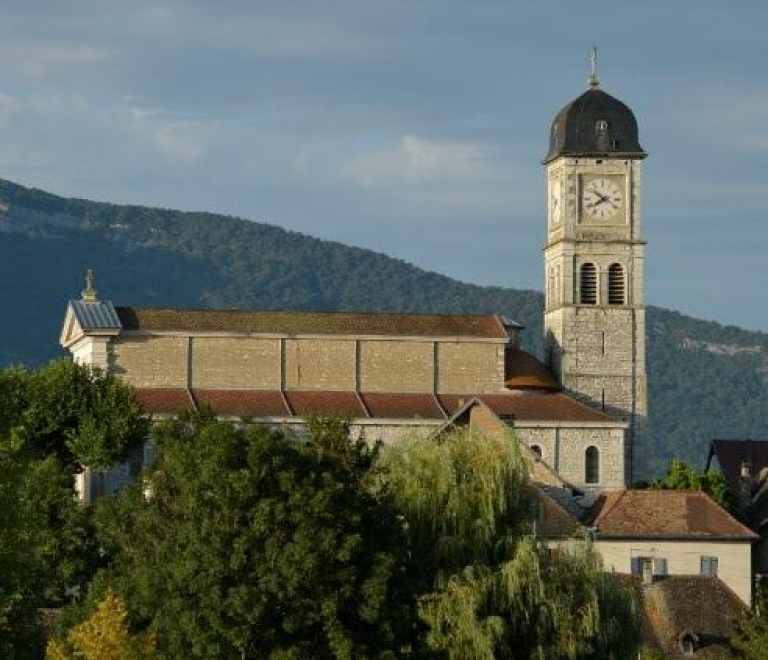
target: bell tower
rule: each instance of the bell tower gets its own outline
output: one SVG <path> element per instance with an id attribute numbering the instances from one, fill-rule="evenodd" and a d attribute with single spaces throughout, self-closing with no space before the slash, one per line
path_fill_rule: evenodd
<path id="1" fill-rule="evenodd" d="M 623 461 L 626 485 L 632 484 L 643 445 L 647 414 L 647 397 L 645 345 L 644 248 L 641 215 L 641 164 L 646 155 L 639 143 L 636 117 L 625 104 L 600 89 L 594 52 L 588 90 L 566 106 L 556 115 L 551 128 L 549 150 L 544 160 L 547 186 L 547 237 L 544 252 L 545 278 L 545 344 L 549 363 L 565 391 L 627 422 Z"/>

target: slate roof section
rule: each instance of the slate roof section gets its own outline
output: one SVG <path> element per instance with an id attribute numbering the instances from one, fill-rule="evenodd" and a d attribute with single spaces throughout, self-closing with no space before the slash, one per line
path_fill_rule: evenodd
<path id="1" fill-rule="evenodd" d="M 591 525 L 597 528 L 598 539 L 664 539 L 693 540 L 710 539 L 752 541 L 759 537 L 737 520 L 705 494 L 697 491 L 653 490 L 625 490 L 601 494 L 590 513 Z"/>
<path id="2" fill-rule="evenodd" d="M 559 390 L 560 386 L 544 363 L 528 353 L 519 349 L 514 348 L 506 350 L 505 363 L 505 384 L 507 388 L 515 390 L 539 389 L 550 390 Z"/>
<path id="3" fill-rule="evenodd" d="M 69 304 L 79 325 L 84 331 L 105 330 L 120 330 L 123 326 L 112 302 L 108 301 L 87 302 L 80 300 L 71 300 Z"/>
<path id="4" fill-rule="evenodd" d="M 549 150 L 544 159 L 545 164 L 560 156 L 580 156 L 627 157 L 642 158 L 646 155 L 639 143 L 639 134 L 637 122 L 634 114 L 629 107 L 618 99 L 597 88 L 591 88 L 560 110 L 552 123 Z M 601 135 L 597 128 L 597 121 L 607 121 L 608 125 L 607 133 Z"/>
<path id="5" fill-rule="evenodd" d="M 289 336 L 312 335 L 351 336 L 400 336 L 432 338 L 440 337 L 507 340 L 508 335 L 500 319 L 493 315 L 454 315 L 352 312 L 271 311 L 159 309 L 117 307 L 116 312 L 125 330 L 157 332 L 218 332 L 252 334 L 273 334 Z"/>

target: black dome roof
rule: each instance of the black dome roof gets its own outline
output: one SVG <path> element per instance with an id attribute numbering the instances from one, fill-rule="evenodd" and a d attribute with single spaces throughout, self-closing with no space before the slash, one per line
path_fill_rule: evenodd
<path id="1" fill-rule="evenodd" d="M 551 130 L 549 151 L 544 159 L 545 163 L 563 155 L 580 156 L 628 157 L 641 158 L 647 156 L 638 142 L 638 128 L 636 119 L 631 109 L 621 101 L 594 86 L 561 109 L 554 119 Z"/>

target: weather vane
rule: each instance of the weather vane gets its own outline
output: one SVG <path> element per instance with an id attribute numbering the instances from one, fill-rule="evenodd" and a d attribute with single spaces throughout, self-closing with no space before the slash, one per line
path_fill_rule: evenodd
<path id="1" fill-rule="evenodd" d="M 597 46 L 593 45 L 591 52 L 591 74 L 589 78 L 589 83 L 590 87 L 595 88 L 599 87 L 598 67 L 597 58 Z"/>

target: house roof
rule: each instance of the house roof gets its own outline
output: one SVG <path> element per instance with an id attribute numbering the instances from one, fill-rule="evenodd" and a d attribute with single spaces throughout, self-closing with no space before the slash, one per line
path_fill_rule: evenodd
<path id="1" fill-rule="evenodd" d="M 644 643 L 654 648 L 670 660 L 681 660 L 692 657 L 683 655 L 679 640 L 685 632 L 690 633 L 698 640 L 693 658 L 723 660 L 737 657 L 730 647 L 729 641 L 735 634 L 735 622 L 747 615 L 747 609 L 737 595 L 716 577 L 704 576 L 669 576 L 658 579 L 651 587 L 642 587 L 641 578 L 634 576 L 620 576 L 622 581 L 631 587 L 638 605 Z"/>
<path id="2" fill-rule="evenodd" d="M 505 386 L 510 389 L 536 389 L 559 390 L 560 386 L 546 366 L 540 361 L 528 353 L 516 348 L 506 350 L 505 363 Z"/>
<path id="3" fill-rule="evenodd" d="M 757 536 L 706 495 L 698 491 L 654 490 L 625 490 L 600 494 L 590 514 L 592 527 L 597 528 L 598 539 L 620 538 L 624 539 L 641 538 L 689 540 L 698 539 L 712 539 L 754 541 Z"/>
<path id="4" fill-rule="evenodd" d="M 124 330 L 158 332 L 219 332 L 253 334 L 304 335 L 446 337 L 507 340 L 508 335 L 499 317 L 490 315 L 411 314 L 388 312 L 259 311 L 245 310 L 222 310 L 156 309 L 125 307 L 117 307 L 116 311 Z"/>
<path id="5" fill-rule="evenodd" d="M 546 539 L 566 538 L 574 535 L 582 526 L 577 517 L 565 507 L 554 491 L 557 489 L 536 483 L 537 492 L 540 506 L 540 513 L 537 523 L 537 536 Z"/>
<path id="6" fill-rule="evenodd" d="M 191 394 L 196 402 L 209 404 L 220 414 L 233 416 L 268 417 L 302 416 L 310 413 L 347 415 L 356 418 L 387 418 L 443 421 L 476 396 L 438 395 L 399 392 L 377 393 L 346 391 L 307 391 L 192 389 Z M 614 419 L 558 392 L 533 392 L 484 395 L 477 396 L 499 417 L 532 422 L 573 422 L 577 423 L 604 422 L 615 423 Z M 186 389 L 138 388 L 136 397 L 148 413 L 170 414 L 191 402 Z"/>

